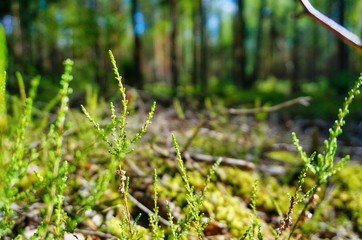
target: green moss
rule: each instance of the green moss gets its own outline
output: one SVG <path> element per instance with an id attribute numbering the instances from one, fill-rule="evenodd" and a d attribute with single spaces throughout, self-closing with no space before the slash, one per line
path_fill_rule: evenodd
<path id="1" fill-rule="evenodd" d="M 256 179 L 250 172 L 243 171 L 237 168 L 229 167 L 218 168 L 217 172 L 222 182 L 226 184 L 228 186 L 232 187 L 230 193 L 244 199 L 249 199 L 251 194 L 253 190 L 253 185 Z"/>
<path id="2" fill-rule="evenodd" d="M 275 160 L 281 160 L 290 163 L 295 163 L 298 158 L 297 159 L 296 155 L 288 151 L 272 151 L 267 153 L 267 157 L 272 159 Z"/>
<path id="3" fill-rule="evenodd" d="M 361 172 L 362 170 L 362 166 L 358 165 L 351 165 L 347 166 L 341 171 L 333 178 L 337 188 L 333 195 L 332 199 L 332 203 L 340 212 L 343 216 L 344 214 L 351 218 L 359 232 L 362 233 L 362 178 Z"/>

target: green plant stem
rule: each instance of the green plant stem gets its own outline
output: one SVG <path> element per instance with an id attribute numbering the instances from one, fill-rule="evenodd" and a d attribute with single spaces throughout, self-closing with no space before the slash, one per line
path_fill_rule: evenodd
<path id="1" fill-rule="evenodd" d="M 311 204 L 313 200 L 312 196 L 317 192 L 320 186 L 320 184 L 316 186 L 315 187 L 311 193 L 308 201 L 304 206 L 297 219 L 292 228 L 288 237 L 288 240 L 290 240 L 297 227 L 303 216 L 305 216 L 306 212 Z"/>

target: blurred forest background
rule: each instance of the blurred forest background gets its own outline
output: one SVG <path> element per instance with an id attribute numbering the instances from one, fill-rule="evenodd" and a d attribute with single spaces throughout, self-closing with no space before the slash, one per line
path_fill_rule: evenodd
<path id="1" fill-rule="evenodd" d="M 173 218 L 177 222 L 176 229 L 187 237 L 204 230 L 200 235 L 239 239 L 257 228 L 261 218 L 265 239 L 272 239 L 272 229 L 283 231 L 295 220 L 295 239 L 335 239 L 362 239 L 362 119 L 361 96 L 347 109 L 350 99 L 343 100 L 362 71 L 362 52 L 339 40 L 333 33 L 303 14 L 301 0 L 5 0 L 0 0 L 0 74 L 6 65 L 7 80 L 0 85 L 0 195 L 5 196 L 0 202 L 0 237 L 16 238 L 17 234 L 31 236 L 37 231 L 51 239 L 53 232 L 61 238 L 64 231 L 99 236 L 122 236 L 124 229 L 131 235 L 143 230 L 138 226 L 148 226 L 148 217 L 154 202 L 153 168 L 159 173 L 159 202 L 155 196 L 155 204 L 160 206 L 160 216 L 168 219 L 164 225 L 170 226 L 166 233 L 172 240 Z M 310 0 L 316 8 L 362 38 L 362 0 Z M 121 89 L 121 97 L 109 55 L 110 49 L 113 53 L 128 91 Z M 153 101 L 157 101 L 157 109 L 143 141 L 132 150 L 150 122 L 148 112 Z M 212 164 L 221 159 L 223 165 L 216 169 L 215 182 L 206 176 Z M 308 107 L 296 105 L 286 107 L 285 103 L 300 99 L 311 99 Z M 349 110 L 348 123 L 337 143 L 336 136 L 340 134 L 344 116 Z M 351 164 L 339 172 L 345 154 L 351 154 Z M 170 136 L 172 131 L 180 145 L 176 157 Z M 328 130 L 345 100 L 347 102 L 332 130 Z M 296 132 L 302 144 L 294 138 L 295 149 L 290 140 L 291 132 Z M 210 195 L 203 197 L 205 179 Z M 64 68 L 63 61 L 69 58 L 74 61 L 73 73 L 70 60 Z M 181 168 L 181 154 L 189 175 Z M 260 194 L 256 195 L 257 189 L 255 180 L 260 180 Z M 79 111 L 81 103 L 87 110 L 86 116 Z M 71 79 L 70 87 L 74 90 L 68 98 L 68 84 Z M 207 224 L 203 216 L 216 220 Z M 129 211 L 127 204 L 128 197 L 132 203 Z M 296 202 L 303 203 L 291 211 Z M 314 219 L 302 224 L 314 214 Z M 36 94 L 34 109 L 31 103 Z M 109 112 L 106 102 L 111 102 Z"/>
<path id="2" fill-rule="evenodd" d="M 199 96 L 203 97 L 210 95 L 232 96 L 235 89 L 244 90 L 256 89 L 260 92 L 266 89 L 271 91 L 271 95 L 280 94 L 290 97 L 301 93 L 309 95 L 331 92 L 336 94 L 345 93 L 358 76 L 362 65 L 362 55 L 352 48 L 339 40 L 330 32 L 305 16 L 295 17 L 302 9 L 299 3 L 293 0 L 147 0 L 30 0 L 0 0 L 0 19 L 6 33 L 8 49 L 8 86 L 11 91 L 18 91 L 15 71 L 21 72 L 27 84 L 33 76 L 40 74 L 43 79 L 40 88 L 41 99 L 47 100 L 57 92 L 59 79 L 63 69 L 62 61 L 68 57 L 75 61 L 73 89 L 80 95 L 89 86 L 100 91 L 103 96 L 110 96 L 117 91 L 108 55 L 108 49 L 112 50 L 120 65 L 120 71 L 127 85 L 166 97 Z M 322 0 L 312 2 L 315 7 L 359 36 L 362 36 L 362 0 Z"/>

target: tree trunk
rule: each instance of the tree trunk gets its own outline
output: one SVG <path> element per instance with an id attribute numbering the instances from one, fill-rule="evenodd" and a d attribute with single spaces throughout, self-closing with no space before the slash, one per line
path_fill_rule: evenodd
<path id="1" fill-rule="evenodd" d="M 299 54 L 300 34 L 300 32 L 298 24 L 298 19 L 294 17 L 293 22 L 293 32 L 292 43 L 293 41 L 292 49 L 292 53 L 293 69 L 291 79 L 291 83 L 292 93 L 298 92 L 300 88 L 299 85 L 299 73 L 300 63 L 299 58 L 300 60 Z M 297 2 L 295 2 L 295 13 L 297 10 Z"/>
<path id="2" fill-rule="evenodd" d="M 253 69 L 252 80 L 257 80 L 260 76 L 260 68 L 262 61 L 261 55 L 262 51 L 263 43 L 262 39 L 263 33 L 265 16 L 266 4 L 266 0 L 261 0 L 259 10 L 259 15 L 258 20 L 259 20 L 257 28 L 256 44 L 255 53 L 254 67 Z"/>
<path id="3" fill-rule="evenodd" d="M 104 59 L 102 55 L 102 48 L 100 42 L 100 38 L 101 36 L 99 27 L 96 20 L 99 15 L 99 8 L 100 8 L 99 4 L 99 0 L 94 0 L 94 8 L 90 10 L 92 14 L 92 23 L 94 30 L 94 49 L 95 65 L 97 70 L 95 74 L 95 80 L 97 84 L 101 91 L 106 89 L 106 81 L 104 69 L 105 69 L 104 63 Z"/>
<path id="4" fill-rule="evenodd" d="M 200 37 L 201 44 L 200 65 L 200 80 L 201 90 L 204 94 L 205 93 L 207 92 L 207 77 L 208 72 L 207 55 L 207 46 L 206 25 L 206 14 L 205 7 L 203 3 L 203 0 L 200 0 L 200 5 L 199 9 L 200 13 L 200 28 L 201 32 Z"/>
<path id="5" fill-rule="evenodd" d="M 136 30 L 136 24 L 137 24 L 136 20 L 136 16 L 138 8 L 138 1 L 136 0 L 132 0 L 131 3 L 132 18 L 133 30 L 134 38 L 133 59 L 133 69 L 131 79 L 132 82 L 129 84 L 139 89 L 143 89 L 143 83 L 144 85 L 142 70 L 142 45 L 140 35 Z"/>
<path id="6" fill-rule="evenodd" d="M 238 7 L 238 11 L 235 18 L 235 25 L 234 48 L 234 81 L 237 86 L 242 87 L 247 89 L 251 87 L 251 82 L 249 78 L 247 80 L 245 67 L 246 63 L 245 58 L 246 60 L 245 37 L 245 24 L 243 12 L 244 10 L 244 0 L 237 0 Z"/>
<path id="7" fill-rule="evenodd" d="M 177 96 L 177 90 L 179 83 L 179 71 L 178 60 L 177 51 L 178 23 L 178 22 L 177 0 L 171 0 L 169 1 L 170 5 L 170 12 L 171 24 L 170 45 L 170 60 L 171 72 L 172 92 L 173 96 Z"/>
<path id="8" fill-rule="evenodd" d="M 200 2 L 196 2 L 193 6 L 193 30 L 192 28 L 193 34 L 193 48 L 192 77 L 192 81 L 194 88 L 197 88 L 199 81 L 199 75 L 200 77 L 199 70 L 199 43 L 199 38 L 200 30 L 199 25 L 199 9 L 197 8 L 201 7 L 197 4 Z"/>

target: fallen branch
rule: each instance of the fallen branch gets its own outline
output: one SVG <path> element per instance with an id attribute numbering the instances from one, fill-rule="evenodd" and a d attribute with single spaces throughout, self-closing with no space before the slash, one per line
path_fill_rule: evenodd
<path id="1" fill-rule="evenodd" d="M 308 0 L 299 0 L 299 1 L 302 5 L 304 8 L 304 12 L 314 20 L 332 32 L 339 38 L 349 44 L 357 48 L 362 49 L 362 40 L 356 35 L 344 27 L 333 20 L 326 16 L 315 8 L 312 5 Z"/>
<path id="2" fill-rule="evenodd" d="M 195 161 L 208 162 L 213 164 L 214 163 L 221 159 L 221 165 L 235 166 L 240 168 L 244 170 L 251 170 L 255 169 L 255 164 L 245 160 L 232 158 L 216 156 L 214 156 L 203 154 L 195 153 L 183 152 L 183 156 L 187 159 L 191 159 Z M 175 153 L 162 148 L 156 145 L 153 145 L 152 148 L 159 154 L 164 157 L 168 157 L 175 158 Z"/>
<path id="3" fill-rule="evenodd" d="M 136 206 L 147 214 L 155 215 L 155 213 L 149 209 L 135 198 L 130 194 L 128 194 L 128 196 L 131 202 L 135 204 Z M 159 217 L 159 221 L 166 226 L 170 226 L 170 222 L 160 216 Z"/>
<path id="4" fill-rule="evenodd" d="M 238 167 L 244 170 L 251 170 L 255 169 L 255 164 L 245 160 L 232 158 L 217 156 L 213 156 L 204 154 L 194 153 L 183 153 L 195 161 L 209 162 L 213 164 L 214 163 L 221 159 L 221 165 L 225 165 L 234 166 Z"/>
<path id="5" fill-rule="evenodd" d="M 306 96 L 302 97 L 300 97 L 281 103 L 273 106 L 267 107 L 261 107 L 249 109 L 229 109 L 228 112 L 230 114 L 240 115 L 253 114 L 257 113 L 262 112 L 268 113 L 278 111 L 282 109 L 290 107 L 297 104 L 300 104 L 304 106 L 308 106 L 311 99 L 310 97 Z"/>
<path id="6" fill-rule="evenodd" d="M 90 230 L 76 229 L 74 231 L 75 233 L 79 233 L 89 236 L 96 236 L 102 238 L 114 240 L 118 238 L 114 236 L 113 235 L 97 231 Z"/>

